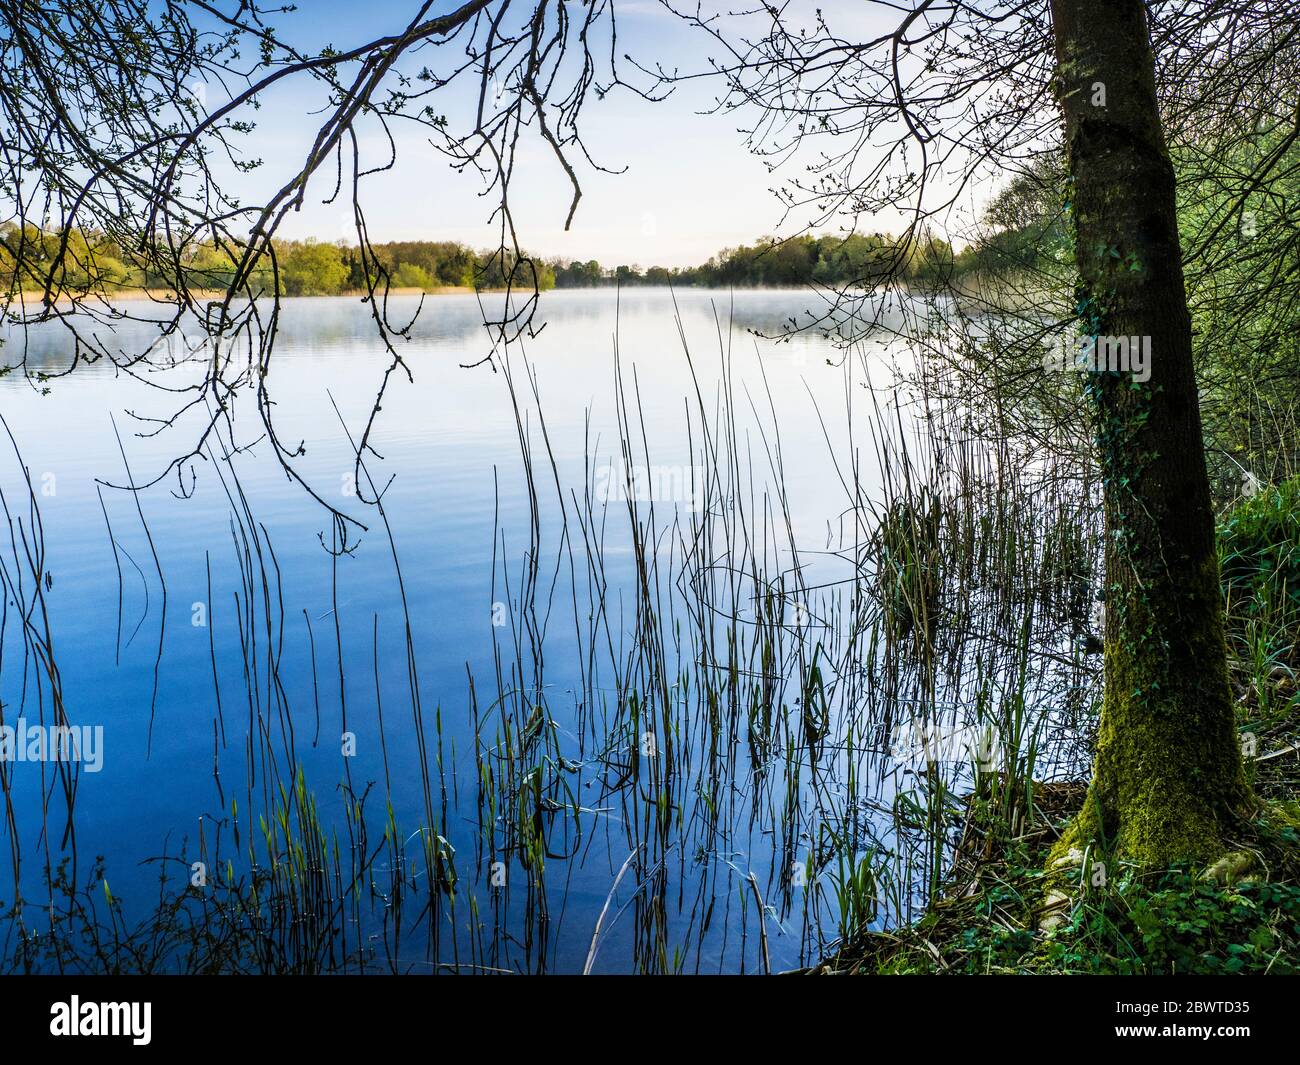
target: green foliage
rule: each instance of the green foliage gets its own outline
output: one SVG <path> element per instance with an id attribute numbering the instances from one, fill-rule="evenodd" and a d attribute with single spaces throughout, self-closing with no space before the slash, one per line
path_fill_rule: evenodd
<path id="1" fill-rule="evenodd" d="M 867 286 L 888 277 L 925 282 L 950 275 L 956 266 L 953 251 L 945 241 L 933 239 L 915 243 L 881 234 L 828 235 L 818 238 L 806 234 L 784 240 L 765 236 L 754 245 L 725 249 L 700 266 L 681 269 L 650 268 L 644 271 L 635 266 L 621 265 L 609 270 L 596 261 L 552 262 L 557 288 L 594 287 L 604 285 L 662 285 L 719 287 L 804 286 L 812 284 L 846 287 Z"/>
<path id="2" fill-rule="evenodd" d="M 392 285 L 401 288 L 416 288 L 427 291 L 436 285 L 434 280 L 424 268 L 416 264 L 407 262 L 402 264 L 392 273 Z"/>
<path id="3" fill-rule="evenodd" d="M 1300 945 L 1300 885 L 1249 881 L 1226 887 L 1206 881 L 1187 868 L 1163 872 L 1151 884 L 1134 879 L 1120 884 L 1112 891 L 1098 893 L 1076 909 L 1070 920 L 1047 940 L 1031 967 L 1049 970 L 1108 974 L 1295 974 Z"/>
<path id="4" fill-rule="evenodd" d="M 1065 921 L 1050 933 L 1035 931 L 1035 907 L 1042 901 L 1043 872 L 1032 865 L 1033 856 L 1022 854 L 1020 863 L 990 871 L 983 889 L 963 900 L 955 913 L 933 910 L 914 927 L 866 940 L 836 960 L 840 966 L 853 957 L 848 971 L 888 973 L 956 973 L 1149 975 L 1164 974 L 1294 974 L 1300 970 L 1300 884 L 1248 880 L 1224 887 L 1206 879 L 1193 867 L 1177 867 L 1144 877 L 1125 871 L 1106 886 L 1089 888 L 1075 903 Z"/>
<path id="5" fill-rule="evenodd" d="M 871 545 L 876 569 L 875 577 L 883 612 L 885 632 L 891 645 L 906 636 L 913 635 L 920 647 L 927 647 L 933 639 L 933 626 L 939 613 L 939 596 L 943 581 L 942 567 L 943 555 L 939 548 L 943 515 L 940 499 L 927 490 L 916 500 L 900 500 L 891 505 L 882 517 Z"/>
<path id="6" fill-rule="evenodd" d="M 576 288 L 595 287 L 606 283 L 605 274 L 600 264 L 594 260 L 586 262 L 574 261 L 567 264 L 556 262 L 553 266 L 557 288 Z"/>
<path id="7" fill-rule="evenodd" d="M 1300 248 L 1300 145 L 1287 122 L 1259 124 L 1242 108 L 1239 127 L 1197 131 L 1190 143 L 1173 143 L 1170 150 L 1177 177 L 1178 219 L 1211 484 L 1222 501 L 1238 495 L 1244 466 L 1263 481 L 1280 481 L 1300 470 Z M 1013 177 L 991 202 L 983 215 L 984 232 L 956 257 L 955 274 L 1031 276 L 1045 285 L 1071 282 L 1074 272 L 1070 227 L 1073 195 L 1061 158 L 1045 154 L 1035 165 Z M 1082 305 L 1076 309 L 1086 329 L 1097 308 Z M 1121 265 L 1130 272 L 1141 266 L 1132 258 Z M 1117 256 L 1115 249 L 1097 248 L 1098 255 Z M 1243 184 L 1242 174 L 1258 175 L 1258 181 Z"/>
<path id="8" fill-rule="evenodd" d="M 348 276 L 348 271 L 343 261 L 342 252 L 336 244 L 309 242 L 287 244 L 281 248 L 279 257 L 280 277 L 285 292 L 291 296 L 307 296 L 333 294 L 341 291 Z"/>
<path id="9" fill-rule="evenodd" d="M 474 272 L 473 283 L 477 288 L 499 289 L 504 288 L 527 289 L 535 285 L 539 289 L 545 290 L 555 286 L 555 277 L 552 265 L 530 257 L 518 256 L 510 250 L 499 250 L 482 259 L 477 265 Z"/>
<path id="10" fill-rule="evenodd" d="M 1208 454 L 1217 483 L 1234 491 L 1240 485 L 1242 464 L 1263 481 L 1280 481 L 1296 471 L 1295 458 L 1300 442 L 1300 424 L 1295 415 L 1300 384 L 1300 267 L 1300 148 L 1288 122 L 1258 124 L 1245 108 L 1237 114 L 1238 126 L 1224 131 L 1214 144 L 1198 143 L 1173 153 L 1179 177 L 1179 212 L 1202 398 L 1202 413 L 1207 433 L 1216 449 Z M 1232 455 L 1236 463 L 1217 456 Z"/>
<path id="11" fill-rule="evenodd" d="M 402 241 L 376 245 L 373 249 L 375 256 L 393 275 L 393 284 L 403 287 L 417 287 L 429 289 L 441 286 L 472 286 L 482 259 L 469 248 L 456 242 Z M 417 279 L 422 275 L 428 279 L 422 283 Z M 398 280 L 401 274 L 407 279 Z"/>
<path id="12" fill-rule="evenodd" d="M 551 265 L 537 260 L 518 260 L 512 253 L 478 252 L 456 242 L 408 241 L 374 245 L 364 257 L 357 247 L 311 240 L 274 242 L 282 294 L 293 296 L 335 295 L 365 289 L 370 283 L 430 291 L 445 287 L 500 288 L 509 283 L 550 288 L 556 283 Z M 66 233 L 7 223 L 0 225 L 0 284 L 10 292 L 43 293 L 48 280 L 55 298 L 68 293 L 81 295 L 94 291 L 110 294 L 127 290 L 170 289 L 176 282 L 175 275 L 161 276 L 139 265 L 138 252 L 103 235 L 73 230 Z M 182 250 L 180 275 L 185 285 L 194 290 L 224 290 L 233 282 L 242 249 L 199 242 Z M 253 292 L 270 290 L 272 273 L 269 255 L 253 265 L 250 281 Z M 50 263 L 62 263 L 52 271 Z"/>
<path id="13" fill-rule="evenodd" d="M 1288 625 L 1300 620 L 1300 476 L 1286 481 L 1277 487 L 1265 487 L 1235 507 L 1221 523 L 1219 530 L 1220 567 L 1231 618 L 1240 619 L 1267 617 Z"/>
<path id="14" fill-rule="evenodd" d="M 330 295 L 365 289 L 371 283 L 430 291 L 445 287 L 491 289 L 537 285 L 540 289 L 646 285 L 737 287 L 826 285 L 844 287 L 869 286 L 888 276 L 926 285 L 977 265 L 969 255 L 957 256 L 945 241 L 934 239 L 912 243 L 885 235 L 851 233 L 846 236 L 763 238 L 754 245 L 723 250 L 701 266 L 682 269 L 620 265 L 609 270 L 596 261 L 545 261 L 501 251 L 476 252 L 460 243 L 443 241 L 399 241 L 373 245 L 364 256 L 357 247 L 313 240 L 275 242 L 282 293 L 292 296 Z M 77 292 L 170 287 L 175 279 L 154 276 L 133 264 L 133 252 L 100 235 L 72 231 L 56 285 Z M 46 268 L 60 246 L 61 234 L 32 227 L 22 232 L 12 223 L 0 228 L 0 284 L 28 290 L 44 288 Z M 223 290 L 232 282 L 238 262 L 238 251 L 199 242 L 184 251 L 182 273 L 186 284 L 195 289 Z M 270 288 L 270 262 L 254 264 L 253 288 Z"/>

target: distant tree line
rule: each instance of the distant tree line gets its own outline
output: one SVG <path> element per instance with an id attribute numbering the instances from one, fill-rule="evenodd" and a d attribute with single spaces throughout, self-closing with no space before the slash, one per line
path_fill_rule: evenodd
<path id="1" fill-rule="evenodd" d="M 644 285 L 742 287 L 867 284 L 887 274 L 916 281 L 937 280 L 976 263 L 968 253 L 955 257 L 950 246 L 941 239 L 910 245 L 880 234 L 769 239 L 720 252 L 700 266 L 684 268 L 605 266 L 596 261 L 531 260 L 528 269 L 516 272 L 513 283 L 546 289 Z M 507 285 L 516 260 L 509 253 L 476 251 L 461 243 L 446 241 L 403 241 L 375 244 L 365 255 L 356 245 L 311 240 L 277 240 L 272 247 L 282 296 L 332 295 L 366 290 L 370 283 L 427 292 L 449 287 L 492 289 Z M 170 288 L 174 281 L 155 274 L 141 256 L 106 235 L 79 231 L 52 231 L 10 223 L 0 227 L 0 281 L 10 292 L 44 290 L 48 278 L 38 264 L 55 260 L 61 247 L 65 247 L 52 295 Z M 221 290 L 231 283 L 239 251 L 207 242 L 190 245 L 177 273 L 192 290 Z M 270 292 L 273 274 L 270 252 L 255 269 L 253 289 Z"/>
<path id="2" fill-rule="evenodd" d="M 595 260 L 564 263 L 557 260 L 549 263 L 557 288 L 578 288 L 611 285 L 667 285 L 712 287 L 843 286 L 872 283 L 888 276 L 923 282 L 949 276 L 962 262 L 946 241 L 906 242 L 884 234 L 854 234 L 817 236 L 803 235 L 785 239 L 761 238 L 756 244 L 725 249 L 700 266 L 681 268 L 619 266 L 608 269 Z"/>
<path id="3" fill-rule="evenodd" d="M 108 292 L 174 288 L 178 276 L 190 290 L 221 290 L 231 282 L 241 249 L 199 241 L 188 246 L 178 267 L 165 277 L 150 267 L 150 258 L 104 234 L 77 230 L 44 230 L 33 225 L 0 224 L 0 282 L 9 292 L 40 293 L 49 283 L 52 297 L 102 290 Z M 506 286 L 516 259 L 508 252 L 478 252 L 460 243 L 445 241 L 405 241 L 374 245 L 365 256 L 356 245 L 310 240 L 277 240 L 254 269 L 252 290 L 269 292 L 276 267 L 282 296 L 330 295 L 366 290 L 370 283 L 431 291 L 446 287 L 497 288 Z M 551 264 L 531 259 L 531 267 L 516 271 L 514 284 L 532 284 L 534 274 L 540 288 L 555 287 Z M 61 267 L 51 279 L 41 264 L 60 261 Z"/>

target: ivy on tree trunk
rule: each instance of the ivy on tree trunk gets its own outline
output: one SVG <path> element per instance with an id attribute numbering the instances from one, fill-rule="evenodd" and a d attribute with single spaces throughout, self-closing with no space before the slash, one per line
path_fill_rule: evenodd
<path id="1" fill-rule="evenodd" d="M 1096 760 L 1086 805 L 1056 852 L 1092 843 L 1149 866 L 1221 854 L 1225 837 L 1255 806 L 1243 773 L 1227 671 L 1222 601 L 1176 214 L 1175 179 L 1158 112 L 1149 28 L 1143 0 L 1051 0 L 1057 63 L 1056 93 L 1064 115 L 1069 167 L 1068 196 L 1079 272 L 1078 309 L 1086 335 L 1149 340 L 1149 380 L 1129 368 L 1086 373 L 1085 382 L 1103 475 L 1105 522 L 1105 686 Z"/>

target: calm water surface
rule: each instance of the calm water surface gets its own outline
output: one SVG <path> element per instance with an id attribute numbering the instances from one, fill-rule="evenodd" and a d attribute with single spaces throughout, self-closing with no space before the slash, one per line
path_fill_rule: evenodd
<path id="1" fill-rule="evenodd" d="M 791 535 L 801 548 L 807 585 L 844 579 L 844 563 L 827 550 L 844 545 L 850 468 L 871 485 L 873 400 L 859 360 L 846 361 L 827 341 L 804 335 L 782 345 L 752 336 L 808 306 L 805 293 L 679 293 L 609 290 L 545 294 L 539 336 L 469 370 L 491 350 L 473 296 L 429 299 L 402 353 L 415 379 L 393 381 L 376 424 L 366 467 L 381 486 L 403 579 L 422 709 L 444 839 L 456 857 L 458 907 L 440 913 L 441 934 L 402 945 L 398 964 L 416 969 L 465 957 L 471 896 L 496 925 L 499 967 L 581 971 L 607 899 L 595 971 L 658 967 L 732 971 L 761 969 L 761 923 L 772 969 L 789 968 L 814 953 L 834 914 L 810 912 L 785 881 L 817 837 L 817 803 L 792 816 L 785 785 L 751 752 L 695 767 L 674 791 L 672 828 L 649 829 L 655 796 L 615 779 L 608 756 L 634 734 L 599 737 L 610 707 L 579 709 L 593 664 L 581 636 L 592 611 L 578 511 L 605 515 L 599 531 L 608 629 L 600 655 L 616 660 L 637 633 L 637 567 L 626 502 L 600 498 L 622 482 L 617 369 L 638 453 L 651 459 L 658 564 L 671 596 L 675 514 L 689 522 L 700 439 L 699 409 L 733 412 L 751 525 L 768 533 L 776 570 Z M 343 824 L 343 783 L 359 794 L 373 784 L 367 808 L 381 833 L 387 794 L 398 826 L 418 825 L 424 806 L 405 631 L 392 551 L 379 515 L 352 495 L 353 449 L 388 361 L 365 306 L 343 299 L 288 300 L 268 382 L 281 442 L 305 448 L 294 467 L 322 499 L 356 519 L 354 549 L 336 558 L 327 549 L 338 533 L 324 506 L 286 476 L 265 438 L 250 396 L 235 407 L 235 440 L 246 449 L 228 463 L 203 457 L 137 495 L 113 486 L 150 481 L 194 445 L 205 415 L 193 409 L 156 437 L 141 436 L 185 401 L 97 362 L 37 393 L 18 373 L 0 379 L 0 407 L 38 492 L 50 583 L 47 600 L 65 704 L 74 723 L 104 726 L 103 770 L 77 775 L 75 846 L 82 873 L 102 854 L 113 893 L 130 909 L 147 905 L 158 874 L 149 857 L 195 851 L 201 822 L 208 839 L 259 800 L 255 750 L 272 727 L 281 752 L 287 735 L 327 823 Z M 545 656 L 545 695 L 574 808 L 548 827 L 545 920 L 516 855 L 488 853 L 485 830 L 502 812 L 479 807 L 479 761 L 502 740 L 492 707 L 503 662 Z M 56 862 L 61 840 L 41 838 L 41 796 L 54 788 L 47 766 L 17 763 L 8 768 L 24 892 L 38 899 L 47 843 Z M 8 618 L 1 684 L 5 721 L 36 713 L 37 669 L 24 667 L 14 617 Z M 258 553 L 242 539 L 240 490 L 267 546 L 261 562 L 277 579 L 266 602 L 249 604 L 241 574 Z M 29 337 L 29 366 L 65 366 L 71 344 L 57 327 Z M 246 662 L 266 662 L 265 610 L 281 622 L 271 640 L 285 706 L 271 705 L 265 677 L 247 677 Z M 734 808 L 719 830 L 700 831 L 700 780 L 713 782 Z M 13 524 L 27 515 L 16 461 L 8 454 L 2 476 Z M 123 323 L 115 334 L 123 349 L 149 341 L 148 327 Z M 656 861 L 636 861 L 611 894 L 620 867 L 640 843 Z M 513 889 L 492 903 L 494 856 Z M 0 899 L 14 898 L 12 862 L 0 864 Z M 194 379 L 185 367 L 147 378 L 172 385 Z M 778 479 L 788 495 L 789 530 L 773 502 Z M 521 610 L 533 569 L 535 611 Z M 355 755 L 343 757 L 343 733 L 355 736 Z M 532 451 L 532 493 L 522 446 Z M 480 728 L 470 711 L 473 676 Z M 13 360 L 17 336 L 0 353 Z"/>

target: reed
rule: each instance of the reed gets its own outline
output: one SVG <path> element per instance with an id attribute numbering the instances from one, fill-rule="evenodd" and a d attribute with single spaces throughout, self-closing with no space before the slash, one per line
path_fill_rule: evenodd
<path id="1" fill-rule="evenodd" d="M 369 618 L 370 648 L 345 641 L 338 570 L 357 549 L 358 529 L 336 516 L 321 539 L 330 560 L 332 610 L 320 618 L 289 615 L 274 544 L 239 476 L 242 458 L 229 433 L 213 435 L 207 455 L 228 501 L 236 591 L 210 620 L 231 638 L 212 637 L 213 773 L 221 814 L 204 817 L 187 847 L 160 856 L 157 899 L 121 899 L 107 888 L 108 869 L 54 860 L 72 833 L 75 778 L 60 791 L 68 817 L 47 833 L 40 904 L 18 897 L 5 913 L 4 967 L 17 970 L 239 972 L 635 970 L 641 972 L 770 971 L 774 949 L 807 965 L 868 930 L 906 926 L 939 898 L 959 849 L 1017 836 L 1031 820 L 1037 782 L 1084 771 L 1100 660 L 1085 649 L 1098 570 L 1097 485 L 1072 456 L 1027 454 L 1007 431 L 972 432 L 971 409 L 921 382 L 874 393 L 874 418 L 861 424 L 852 406 L 872 356 L 864 347 L 845 362 L 845 409 L 814 412 L 827 436 L 826 468 L 843 486 L 843 512 L 826 545 L 801 543 L 771 387 L 744 387 L 733 368 L 738 330 L 718 307 L 716 347 L 704 352 L 678 330 L 694 388 L 683 406 L 691 506 L 640 498 L 630 475 L 616 501 L 601 493 L 613 462 L 621 472 L 655 467 L 658 449 L 635 369 L 613 349 L 618 436 L 609 446 L 588 436 L 580 482 L 566 481 L 524 340 L 495 353 L 518 438 L 527 520 L 495 523 L 492 597 L 509 605 L 487 669 L 467 667 L 463 692 L 427 691 L 412 618 L 432 605 L 409 600 L 400 547 L 369 452 L 352 441 L 368 528 L 391 560 L 391 608 Z M 3 637 L 22 651 L 34 701 L 64 715 L 43 595 L 37 498 L 28 484 L 20 513 L 10 511 Z M 348 759 L 332 783 L 306 771 L 302 749 L 319 741 L 322 705 L 348 728 L 372 717 L 381 752 L 374 781 L 355 778 Z M 442 714 L 452 702 L 469 711 L 473 749 L 451 749 Z M 23 884 L 17 810 L 0 762 L 15 887 Z M 597 871 L 604 877 L 598 916 L 578 907 L 572 886 Z M 389 751 L 415 748 L 418 780 L 393 781 Z M 395 630 L 406 666 L 396 677 L 381 665 L 380 644 Z M 238 793 L 221 775 L 233 755 L 240 763 Z M 288 681 L 290 662 L 306 663 L 310 684 Z M 208 871 L 201 887 L 188 880 L 195 860 Z"/>

